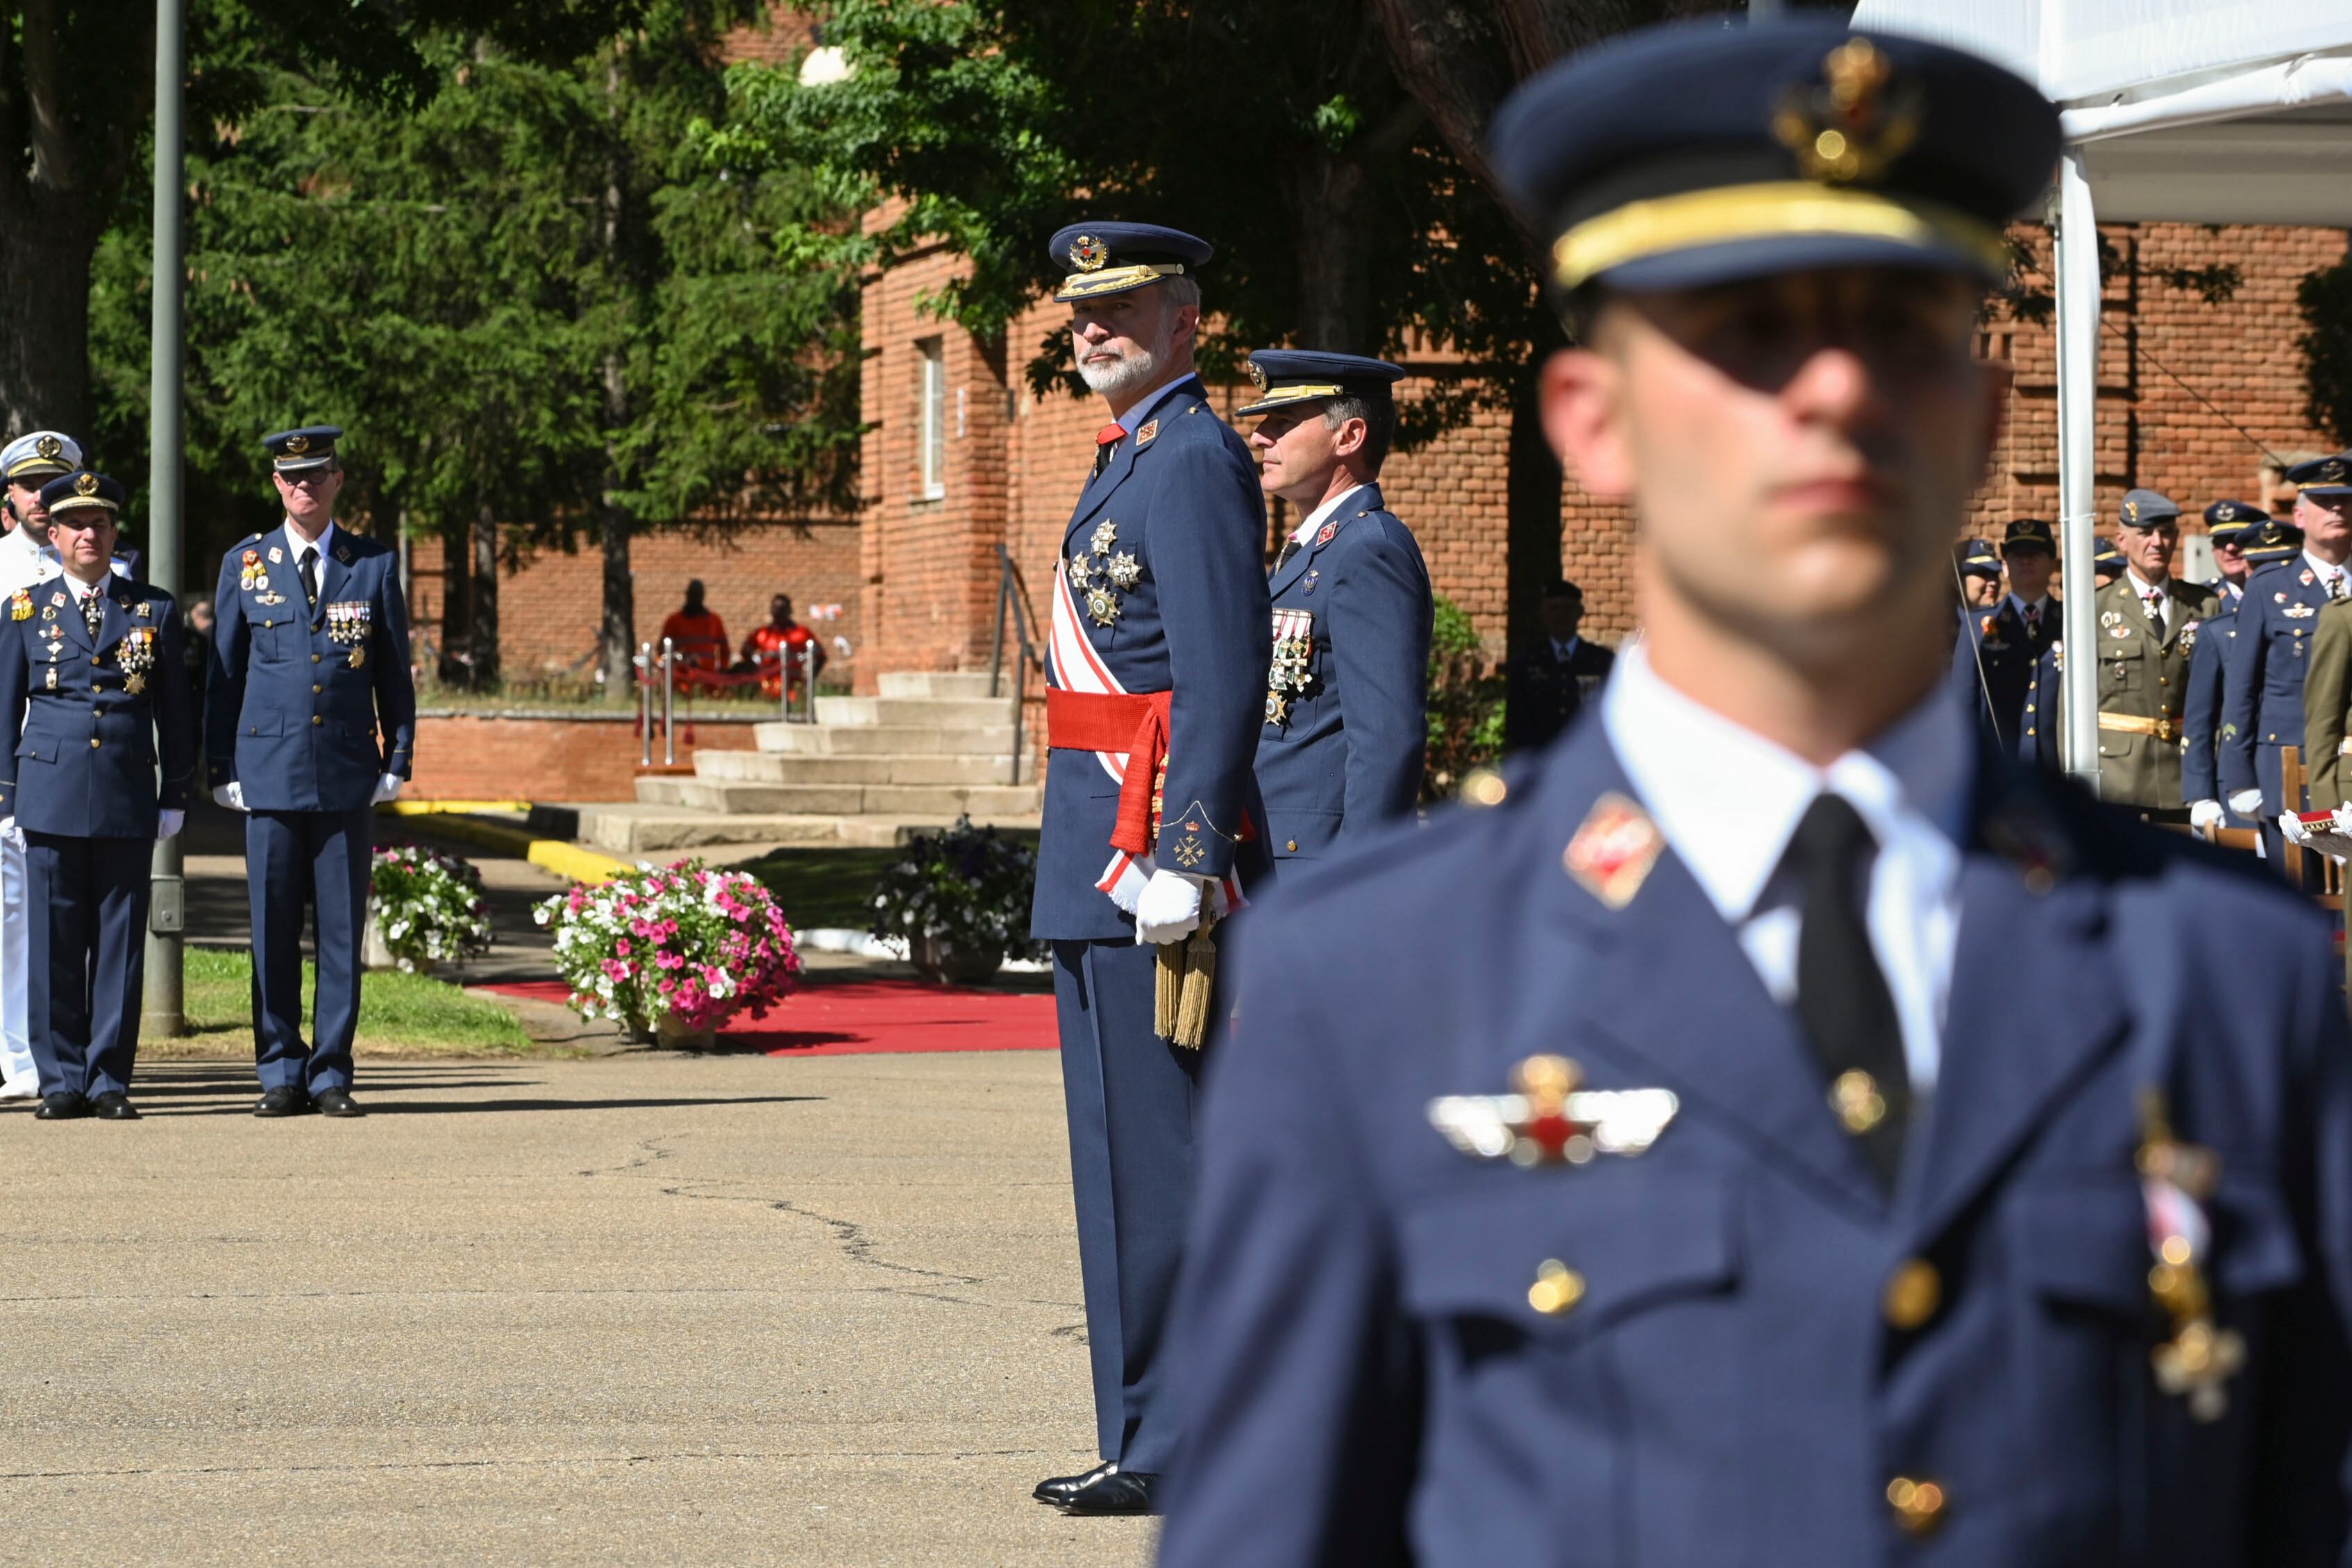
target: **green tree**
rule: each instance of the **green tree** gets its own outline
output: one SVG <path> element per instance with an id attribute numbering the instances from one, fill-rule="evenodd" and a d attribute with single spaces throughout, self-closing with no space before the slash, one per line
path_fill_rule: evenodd
<path id="1" fill-rule="evenodd" d="M 2298 286 L 2298 306 L 2306 328 L 2298 343 L 2305 361 L 2306 413 L 2313 424 L 2340 444 L 2352 445 L 2352 260 L 2306 274 Z"/>

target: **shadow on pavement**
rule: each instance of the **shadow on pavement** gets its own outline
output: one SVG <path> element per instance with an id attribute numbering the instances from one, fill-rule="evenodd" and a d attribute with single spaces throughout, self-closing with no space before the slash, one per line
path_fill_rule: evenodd
<path id="1" fill-rule="evenodd" d="M 801 1095 L 584 1099 L 511 1095 L 461 1100 L 406 1099 L 402 1096 L 460 1091 L 490 1091 L 540 1088 L 544 1080 L 469 1071 L 462 1066 L 433 1064 L 373 1064 L 362 1059 L 354 1090 L 362 1105 L 373 1114 L 429 1114 L 578 1110 L 659 1109 L 822 1101 L 826 1096 Z M 165 1061 L 140 1068 L 132 1084 L 132 1099 L 147 1114 L 165 1117 L 248 1113 L 260 1087 L 250 1066 L 243 1063 Z"/>

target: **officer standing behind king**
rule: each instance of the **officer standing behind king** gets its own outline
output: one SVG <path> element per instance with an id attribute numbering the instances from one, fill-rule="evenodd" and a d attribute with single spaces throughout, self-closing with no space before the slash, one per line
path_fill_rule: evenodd
<path id="1" fill-rule="evenodd" d="M 265 436 L 285 521 L 276 530 L 247 537 L 224 559 L 215 598 L 215 653 L 204 729 L 209 782 L 219 803 L 248 813 L 246 839 L 256 981 L 257 1067 L 263 1091 L 255 1113 L 271 1118 L 313 1111 L 343 1118 L 364 1113 L 351 1092 L 365 912 L 372 871 L 373 805 L 394 800 L 410 773 L 415 715 L 406 611 L 392 549 L 336 526 L 333 507 L 345 480 L 336 447 L 342 430 L 322 424 Z M 310 1037 L 303 1037 L 300 946 L 306 909 L 316 911 L 317 986 Z"/>

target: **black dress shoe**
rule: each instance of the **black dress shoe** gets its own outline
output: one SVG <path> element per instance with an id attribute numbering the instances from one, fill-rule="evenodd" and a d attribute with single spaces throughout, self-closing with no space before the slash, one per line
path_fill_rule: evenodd
<path id="1" fill-rule="evenodd" d="M 100 1093 L 92 1103 L 92 1114 L 100 1119 L 119 1121 L 141 1119 L 141 1114 L 131 1103 L 125 1092 L 111 1091 Z"/>
<path id="2" fill-rule="evenodd" d="M 1120 1470 L 1111 1467 L 1080 1486 L 1058 1504 L 1066 1513 L 1078 1515 L 1150 1514 L 1155 1512 L 1154 1495 L 1159 1479 L 1158 1475 Z"/>
<path id="3" fill-rule="evenodd" d="M 89 1114 L 89 1104 L 83 1095 L 75 1092 L 66 1091 L 45 1094 L 35 1114 L 36 1119 L 49 1120 L 79 1119 Z"/>
<path id="4" fill-rule="evenodd" d="M 314 1098 L 314 1103 L 319 1112 L 326 1116 L 341 1118 L 356 1118 L 367 1114 L 347 1090 L 336 1088 L 320 1091 Z"/>
<path id="5" fill-rule="evenodd" d="M 1038 1501 L 1057 1505 L 1065 1504 L 1074 1493 L 1117 1469 L 1116 1462 L 1107 1460 L 1083 1474 L 1048 1479 L 1038 1483 L 1032 1494 Z"/>
<path id="6" fill-rule="evenodd" d="M 267 1090 L 255 1107 L 254 1113 L 261 1117 L 282 1117 L 301 1114 L 312 1108 L 305 1091 L 296 1087 L 283 1086 Z"/>

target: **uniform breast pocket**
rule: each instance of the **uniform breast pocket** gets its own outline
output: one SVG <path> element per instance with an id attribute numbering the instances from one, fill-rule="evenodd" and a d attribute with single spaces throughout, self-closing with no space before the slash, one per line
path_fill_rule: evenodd
<path id="1" fill-rule="evenodd" d="M 264 616 L 249 622 L 250 643 L 253 656 L 257 662 L 272 664 L 291 662 L 299 651 L 297 645 L 301 628 L 288 616 Z"/>

